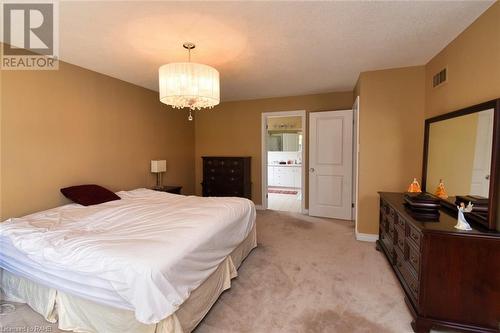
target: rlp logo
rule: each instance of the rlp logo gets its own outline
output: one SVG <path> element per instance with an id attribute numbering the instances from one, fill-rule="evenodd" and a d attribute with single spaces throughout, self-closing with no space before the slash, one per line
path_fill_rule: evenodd
<path id="1" fill-rule="evenodd" d="M 4 55 L 32 55 L 33 53 L 41 55 L 54 55 L 54 5 L 51 3 L 3 3 L 3 39 L 6 45 L 4 45 Z"/>

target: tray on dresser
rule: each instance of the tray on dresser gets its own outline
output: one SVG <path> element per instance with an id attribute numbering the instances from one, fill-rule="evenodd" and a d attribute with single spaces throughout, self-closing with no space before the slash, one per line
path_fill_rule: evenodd
<path id="1" fill-rule="evenodd" d="M 430 222 L 434 221 L 438 222 L 439 220 L 440 214 L 439 210 L 431 209 L 416 209 L 418 210 L 408 208 L 408 206 L 405 207 L 407 207 L 406 212 L 412 217 L 417 220 Z"/>
<path id="2" fill-rule="evenodd" d="M 407 213 L 414 218 L 418 220 L 425 221 L 435 221 L 439 220 L 440 214 L 439 210 L 440 208 L 440 200 L 433 196 L 429 194 L 425 193 L 406 193 L 403 198 Z"/>
<path id="3" fill-rule="evenodd" d="M 433 196 L 429 194 L 421 193 L 417 194 L 409 193 L 404 194 L 404 200 L 407 205 L 412 209 L 420 209 L 439 210 L 440 206 L 440 200 Z"/>

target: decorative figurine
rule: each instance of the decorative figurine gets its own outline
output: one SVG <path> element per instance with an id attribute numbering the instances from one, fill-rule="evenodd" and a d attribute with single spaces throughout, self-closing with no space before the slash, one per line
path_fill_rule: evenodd
<path id="1" fill-rule="evenodd" d="M 442 199 L 447 199 L 448 197 L 448 195 L 447 195 L 443 180 L 441 179 L 440 178 L 440 182 L 436 190 L 435 195 Z"/>
<path id="2" fill-rule="evenodd" d="M 464 214 L 464 212 L 471 212 L 473 208 L 473 206 L 471 202 L 470 201 L 466 208 L 464 202 L 460 203 L 460 206 L 457 206 L 458 212 L 457 224 L 454 226 L 456 229 L 463 230 L 472 230 L 472 229 L 469 224 L 466 220 Z"/>
<path id="3" fill-rule="evenodd" d="M 422 192 L 421 189 L 420 185 L 416 178 L 414 178 L 413 182 L 409 185 L 408 192 L 414 193 L 418 193 Z"/>

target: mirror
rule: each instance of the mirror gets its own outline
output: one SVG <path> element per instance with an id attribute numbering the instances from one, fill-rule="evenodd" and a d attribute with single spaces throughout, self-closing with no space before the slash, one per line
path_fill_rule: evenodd
<path id="1" fill-rule="evenodd" d="M 435 122 L 430 124 L 428 144 L 428 163 L 426 179 L 429 190 L 436 188 L 443 179 L 448 196 L 471 195 L 487 198 L 489 194 L 493 125 L 493 109 L 482 111 Z"/>
<path id="2" fill-rule="evenodd" d="M 302 133 L 281 133 L 277 132 L 277 133 L 268 132 L 267 144 L 268 151 L 275 151 L 296 152 L 301 151 L 302 145 Z"/>
<path id="3" fill-rule="evenodd" d="M 478 218 L 478 222 L 491 229 L 496 229 L 496 222 L 493 216 L 495 209 L 491 209 L 491 202 L 494 202 L 497 190 L 496 185 L 496 175 L 492 174 L 497 157 L 494 138 L 498 135 L 499 128 L 497 116 L 499 100 L 495 100 L 426 120 L 425 128 L 424 165 L 422 179 L 422 189 L 432 194 L 437 194 L 437 188 L 442 180 L 448 197 L 441 197 L 443 205 L 456 210 L 456 196 L 466 196 L 478 203 L 476 213 L 471 215 Z"/>
<path id="4" fill-rule="evenodd" d="M 301 116 L 278 116 L 274 117 L 268 117 L 266 125 L 267 127 L 267 150 L 274 152 L 295 152 L 302 151 L 302 120 Z"/>

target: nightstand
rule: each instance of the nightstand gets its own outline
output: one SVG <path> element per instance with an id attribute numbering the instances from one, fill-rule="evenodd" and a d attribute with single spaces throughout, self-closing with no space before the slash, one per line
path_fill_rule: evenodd
<path id="1" fill-rule="evenodd" d="M 175 194 L 181 194 L 181 192 L 182 186 L 163 186 L 159 188 L 153 187 L 152 189 L 156 191 L 161 191 L 170 193 Z"/>

